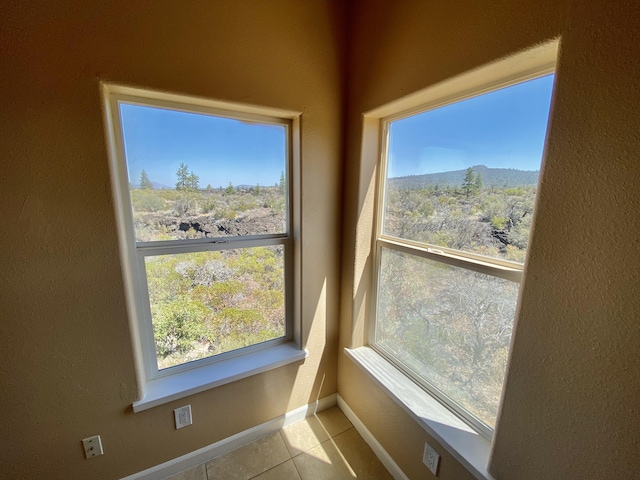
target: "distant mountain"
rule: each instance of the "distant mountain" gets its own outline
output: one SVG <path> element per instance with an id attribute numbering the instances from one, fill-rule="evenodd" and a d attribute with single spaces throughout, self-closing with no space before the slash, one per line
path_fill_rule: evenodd
<path id="1" fill-rule="evenodd" d="M 472 166 L 475 173 L 481 175 L 484 186 L 508 187 L 519 186 L 537 185 L 539 176 L 539 171 L 530 171 L 513 169 L 497 168 L 490 168 L 483 165 Z M 447 186 L 458 186 L 462 184 L 467 169 L 454 171 L 390 178 L 388 182 L 390 187 L 396 189 L 415 189 L 438 185 L 442 187 Z"/>
<path id="2" fill-rule="evenodd" d="M 157 189 L 161 190 L 168 189 L 173 189 L 173 187 L 170 187 L 163 184 L 161 184 L 157 182 L 152 182 L 153 189 Z"/>

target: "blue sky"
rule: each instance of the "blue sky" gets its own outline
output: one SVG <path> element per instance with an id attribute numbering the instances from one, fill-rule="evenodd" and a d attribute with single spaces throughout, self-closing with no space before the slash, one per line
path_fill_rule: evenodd
<path id="1" fill-rule="evenodd" d="M 143 168 L 151 181 L 174 188 L 177 180 L 175 174 L 181 162 L 187 164 L 190 170 L 200 177 L 200 187 L 205 188 L 209 183 L 215 188 L 221 186 L 226 187 L 230 182 L 234 185 L 253 185 L 272 186 L 280 180 L 281 172 L 285 170 L 285 126 L 254 124 L 226 118 L 120 103 L 120 107 L 124 136 L 127 164 L 130 182 L 137 185 Z"/>
<path id="2" fill-rule="evenodd" d="M 478 165 L 496 168 L 512 168 L 524 170 L 539 170 L 547 125 L 553 81 L 553 74 L 543 77 L 393 122 L 390 129 L 388 177 L 392 177 L 459 170 Z"/>
<path id="3" fill-rule="evenodd" d="M 396 121 L 391 124 L 389 144 L 389 177 L 459 170 L 475 165 L 526 170 L 539 170 L 549 111 L 553 74 Z M 120 105 L 129 178 L 132 184 L 138 185 L 141 169 L 145 170 L 151 181 L 174 189 L 177 180 L 175 174 L 182 161 L 200 178 L 200 187 L 205 188 L 209 183 L 215 188 L 230 184 L 271 186 L 280 181 L 281 172 L 285 170 L 285 127 L 276 125 L 254 124 L 226 118 L 133 105 L 124 103 Z"/>

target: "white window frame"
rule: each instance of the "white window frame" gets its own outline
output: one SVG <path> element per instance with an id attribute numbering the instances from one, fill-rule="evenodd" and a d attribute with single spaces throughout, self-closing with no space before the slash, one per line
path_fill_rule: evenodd
<path id="1" fill-rule="evenodd" d="M 381 255 L 382 248 L 430 260 L 505 279 L 520 284 L 523 276 L 524 264 L 409 240 L 386 235 L 382 232 L 385 207 L 385 188 L 388 163 L 387 158 L 390 123 L 408 117 L 538 78 L 555 72 L 555 58 L 551 60 L 530 55 L 534 58 L 519 58 L 520 62 L 515 72 L 506 67 L 501 76 L 499 62 L 493 69 L 494 78 L 487 82 L 467 80 L 474 74 L 441 84 L 428 91 L 426 101 L 423 95 L 401 101 L 395 112 L 393 107 L 387 107 L 385 114 L 380 116 L 380 140 L 376 182 L 375 215 L 372 244 L 373 267 L 371 291 L 370 318 L 368 324 L 368 338 L 369 346 L 382 357 L 445 406 L 461 418 L 476 431 L 491 440 L 495 429 L 485 424 L 460 406 L 436 386 L 419 377 L 376 342 L 377 300 Z M 527 67 L 527 60 L 532 60 L 531 65 Z M 419 99 L 423 102 L 411 102 Z"/>
<path id="2" fill-rule="evenodd" d="M 307 352 L 301 349 L 299 274 L 299 207 L 300 113 L 260 107 L 249 106 L 131 87 L 103 82 L 101 86 L 104 108 L 104 120 L 120 245 L 121 258 L 138 383 L 138 401 L 133 403 L 134 411 L 139 411 L 210 388 L 306 358 Z M 233 237 L 221 237 L 144 242 L 136 241 L 121 120 L 119 107 L 121 103 L 193 113 L 203 114 L 258 123 L 284 126 L 286 134 L 287 224 L 284 233 Z M 283 337 L 164 369 L 158 370 L 145 267 L 145 257 L 150 256 L 235 249 L 283 245 L 285 257 L 285 333 Z"/>

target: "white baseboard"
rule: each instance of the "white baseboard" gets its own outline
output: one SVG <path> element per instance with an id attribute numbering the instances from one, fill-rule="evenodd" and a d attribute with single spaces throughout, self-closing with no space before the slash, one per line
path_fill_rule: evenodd
<path id="1" fill-rule="evenodd" d="M 271 420 L 199 449 L 151 468 L 123 478 L 120 480 L 161 480 L 169 476 L 199 465 L 270 434 L 286 426 L 297 422 L 320 411 L 336 406 L 338 399 L 337 393 L 328 396 L 294 410 Z M 407 477 L 396 477 L 404 479 Z"/>
<path id="2" fill-rule="evenodd" d="M 340 395 L 337 395 L 337 405 L 354 426 L 358 432 L 370 447 L 383 464 L 391 474 L 395 480 L 409 480 L 409 479 L 400 468 L 397 464 L 356 415 Z"/>

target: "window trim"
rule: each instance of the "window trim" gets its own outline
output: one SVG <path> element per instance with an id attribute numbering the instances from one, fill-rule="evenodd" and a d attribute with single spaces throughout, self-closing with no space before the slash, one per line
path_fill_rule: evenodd
<path id="1" fill-rule="evenodd" d="M 208 388 L 307 358 L 307 353 L 302 347 L 300 314 L 300 112 L 246 105 L 137 88 L 102 81 L 100 85 L 103 105 L 103 117 L 117 227 L 122 270 L 138 387 L 138 401 L 133 403 L 135 412 Z M 194 113 L 219 116 L 246 121 L 284 126 L 286 130 L 287 225 L 284 233 L 238 237 L 144 242 L 136 241 L 119 105 L 123 103 Z M 149 306 L 144 260 L 145 256 L 210 251 L 282 244 L 285 252 L 285 336 L 229 352 L 158 370 Z"/>
<path id="2" fill-rule="evenodd" d="M 522 284 L 525 265 L 510 261 L 384 235 L 382 231 L 385 202 L 383 187 L 386 181 L 389 126 L 391 122 L 544 76 L 556 72 L 558 40 L 545 44 L 445 81 L 381 107 L 365 115 L 365 122 L 369 119 L 376 123 L 378 132 L 378 146 L 374 179 L 375 190 L 372 208 L 373 221 L 370 251 L 372 264 L 369 286 L 371 293 L 366 310 L 366 340 L 368 347 L 426 392 L 438 400 L 444 407 L 453 412 L 476 431 L 489 440 L 493 438 L 494 430 L 458 405 L 436 386 L 418 377 L 376 342 L 376 317 L 381 251 L 383 247 L 428 259 L 509 280 Z M 513 338 L 517 321 L 517 312 L 512 333 Z M 367 162 L 363 154 L 362 163 Z"/>
<path id="3" fill-rule="evenodd" d="M 375 382 L 378 387 L 409 415 L 411 419 L 439 443 L 478 480 L 494 480 L 487 470 L 491 447 L 491 440 L 480 434 L 407 376 L 369 346 L 362 346 L 354 349 L 345 348 L 344 352 L 351 361 Z"/>

